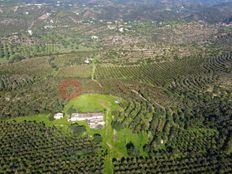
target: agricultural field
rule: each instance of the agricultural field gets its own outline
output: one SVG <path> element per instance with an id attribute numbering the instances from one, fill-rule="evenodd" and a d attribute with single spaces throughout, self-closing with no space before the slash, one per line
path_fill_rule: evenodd
<path id="1" fill-rule="evenodd" d="M 128 0 L 122 1 L 72 1 L 9 0 L 0 2 L 0 143 L 0 173 L 44 173 L 123 174 L 136 173 L 140 174 L 155 173 L 232 173 L 232 23 L 231 18 L 232 10 L 232 2 L 222 1 L 225 3 L 198 0 L 192 3 L 177 0 L 172 3 L 157 0 L 157 2 Z M 81 121 L 70 121 L 73 115 L 90 113 L 101 114 L 104 121 L 104 126 L 98 129 L 92 128 L 89 120 Z M 218 16 L 212 15 L 217 11 Z M 62 114 L 60 118 L 55 117 Z"/>

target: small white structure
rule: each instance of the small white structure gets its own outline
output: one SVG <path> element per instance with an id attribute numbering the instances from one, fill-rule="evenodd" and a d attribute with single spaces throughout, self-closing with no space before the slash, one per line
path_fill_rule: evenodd
<path id="1" fill-rule="evenodd" d="M 93 59 L 87 58 L 86 58 L 84 62 L 87 64 L 90 64 L 92 60 Z"/>
<path id="2" fill-rule="evenodd" d="M 55 27 L 51 25 L 47 25 L 43 27 L 45 28 L 43 29 L 53 29 Z"/>
<path id="3" fill-rule="evenodd" d="M 121 102 L 119 100 L 115 100 L 115 103 L 118 104 Z"/>
<path id="4" fill-rule="evenodd" d="M 59 119 L 63 118 L 63 116 L 64 118 L 63 113 L 57 113 L 54 115 L 54 119 L 58 120 Z"/>
<path id="5" fill-rule="evenodd" d="M 119 32 L 123 33 L 124 32 L 124 28 L 119 28 Z"/>
<path id="6" fill-rule="evenodd" d="M 94 40 L 98 40 L 98 36 L 91 36 L 91 39 Z"/>
<path id="7" fill-rule="evenodd" d="M 91 63 L 90 62 L 89 59 L 85 59 L 87 60 L 83 61 L 87 64 Z"/>
<path id="8" fill-rule="evenodd" d="M 32 36 L 33 33 L 32 30 L 28 30 L 29 35 Z"/>
<path id="9" fill-rule="evenodd" d="M 44 4 L 33 4 L 36 6 L 40 7 Z"/>

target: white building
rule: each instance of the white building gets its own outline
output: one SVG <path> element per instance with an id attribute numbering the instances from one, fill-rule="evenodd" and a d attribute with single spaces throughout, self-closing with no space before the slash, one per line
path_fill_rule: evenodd
<path id="1" fill-rule="evenodd" d="M 53 29 L 55 27 L 51 25 L 47 25 L 43 27 L 45 28 L 43 29 Z"/>
<path id="2" fill-rule="evenodd" d="M 91 63 L 93 59 L 89 58 L 86 58 L 84 62 L 87 64 L 90 64 Z"/>
<path id="3" fill-rule="evenodd" d="M 120 103 L 120 100 L 115 100 L 115 103 L 118 104 Z"/>
<path id="4" fill-rule="evenodd" d="M 29 35 L 32 36 L 33 33 L 32 30 L 28 30 Z"/>
<path id="5" fill-rule="evenodd" d="M 91 63 L 90 62 L 89 58 L 88 60 L 87 58 L 84 62 L 87 64 Z"/>
<path id="6" fill-rule="evenodd" d="M 57 113 L 54 115 L 54 119 L 58 120 L 59 119 L 63 118 L 63 116 L 64 118 L 63 113 Z"/>
<path id="7" fill-rule="evenodd" d="M 124 28 L 119 28 L 119 32 L 123 33 L 124 32 Z"/>
<path id="8" fill-rule="evenodd" d="M 87 122 L 90 127 L 90 128 L 95 129 L 101 129 L 103 128 L 105 124 L 104 117 L 104 113 L 73 113 L 69 119 L 67 120 L 70 122 L 83 121 L 87 121 Z"/>
<path id="9" fill-rule="evenodd" d="M 93 35 L 92 37 L 91 35 L 91 39 L 94 40 L 98 40 L 98 36 Z"/>

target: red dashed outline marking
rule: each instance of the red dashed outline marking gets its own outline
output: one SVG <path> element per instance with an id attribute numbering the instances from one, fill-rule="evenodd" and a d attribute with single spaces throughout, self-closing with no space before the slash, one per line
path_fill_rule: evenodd
<path id="1" fill-rule="evenodd" d="M 59 93 L 64 100 L 70 100 L 80 95 L 81 95 L 81 86 L 79 82 L 80 81 L 74 80 L 64 80 L 60 82 L 59 85 Z M 74 92 L 71 94 L 67 94 L 67 89 L 68 87 L 72 87 L 74 88 Z"/>

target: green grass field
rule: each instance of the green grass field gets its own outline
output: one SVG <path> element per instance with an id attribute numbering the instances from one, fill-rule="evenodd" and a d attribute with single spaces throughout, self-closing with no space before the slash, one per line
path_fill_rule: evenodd
<path id="1" fill-rule="evenodd" d="M 50 121 L 49 119 L 49 115 L 47 114 L 41 114 L 37 115 L 29 116 L 18 117 L 6 120 L 9 121 L 14 121 L 18 122 L 31 121 L 40 122 L 44 122 L 46 126 L 55 126 L 59 129 L 61 129 L 64 133 L 70 135 L 71 133 L 71 129 L 70 131 L 69 127 L 71 124 L 72 123 L 68 122 L 66 118 L 64 118 L 57 120 Z"/>
<path id="2" fill-rule="evenodd" d="M 66 114 L 69 108 L 72 107 L 76 109 L 80 112 L 95 112 L 97 111 L 102 112 L 107 110 L 111 110 L 111 111 L 115 110 L 120 109 L 119 105 L 114 102 L 119 99 L 118 97 L 114 96 L 107 95 L 93 94 L 84 94 L 74 99 L 69 101 L 67 105 L 65 106 L 64 111 Z"/>

